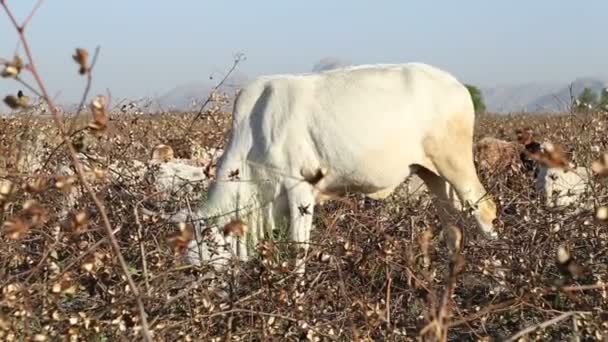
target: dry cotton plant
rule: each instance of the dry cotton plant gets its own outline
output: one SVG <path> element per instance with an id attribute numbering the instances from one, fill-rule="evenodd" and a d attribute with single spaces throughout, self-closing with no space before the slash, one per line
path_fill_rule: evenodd
<path id="1" fill-rule="evenodd" d="M 28 17 L 20 25 L 5 0 L 1 0 L 1 4 L 14 27 L 25 52 L 27 64 L 24 65 L 20 58 L 14 58 L 12 62 L 6 64 L 3 76 L 15 78 L 25 69 L 34 77 L 40 95 L 46 102 L 51 111 L 59 133 L 68 149 L 70 157 L 83 187 L 84 187 L 94 203 L 102 220 L 109 241 L 115 255 L 118 259 L 129 286 L 135 297 L 139 312 L 139 324 L 142 335 L 146 341 L 151 341 L 152 337 L 148 327 L 147 318 L 143 302 L 140 296 L 138 287 L 132 279 L 129 269 L 121 253 L 120 247 L 114 235 L 112 227 L 103 204 L 99 199 L 86 179 L 82 165 L 79 160 L 73 145 L 69 140 L 68 133 L 65 128 L 62 116 L 47 91 L 44 83 L 36 67 L 25 32 L 28 24 L 43 1 L 38 1 Z M 98 98 L 92 102 L 91 107 L 93 114 L 93 123 L 89 126 L 95 130 L 104 130 L 107 123 L 107 118 L 105 114 L 105 103 Z M 80 74 L 86 74 L 90 75 L 91 71 L 86 64 L 86 57 L 81 48 L 78 52 L 75 59 L 80 66 Z M 26 105 L 23 96 L 18 96 L 15 102 L 4 100 L 12 109 L 15 105 L 23 109 Z M 90 82 L 90 77 L 83 99 L 86 98 Z M 18 220 L 17 224 L 24 224 Z M 34 90 L 33 86 L 27 87 Z"/>
<path id="2" fill-rule="evenodd" d="M 116 238 L 134 281 L 140 287 L 151 329 L 160 340 L 189 340 L 239 339 L 282 340 L 408 340 L 444 338 L 451 340 L 507 339 L 517 334 L 538 340 L 562 340 L 574 335 L 572 320 L 576 318 L 577 332 L 582 338 L 606 336 L 605 318 L 608 240 L 605 223 L 591 212 L 568 209 L 547 210 L 540 202 L 528 174 L 520 170 L 481 176 L 497 199 L 503 225 L 499 242 L 488 244 L 475 238 L 475 225 L 462 220 L 461 230 L 468 239 L 459 239 L 464 265 L 457 269 L 445 244 L 452 231 L 441 233 L 433 205 L 396 195 L 385 201 L 364 200 L 357 195 L 319 207 L 305 276 L 298 278 L 292 272 L 284 237 L 261 241 L 256 250 L 259 256 L 250 262 L 233 264 L 227 273 L 183 265 L 180 255 L 194 236 L 190 221 L 175 226 L 166 221 L 176 208 L 200 205 L 200 201 L 186 197 L 172 197 L 162 202 L 145 178 L 137 181 L 137 169 L 127 167 L 132 159 L 148 160 L 161 141 L 151 130 L 179 133 L 192 117 L 168 113 L 157 116 L 138 117 L 138 127 L 131 126 L 132 116 L 111 120 L 111 129 L 101 137 L 112 135 L 111 144 L 101 139 L 90 148 L 125 166 L 114 182 L 91 180 L 96 192 L 107 205 Z M 133 296 L 110 248 L 94 203 L 86 197 L 64 216 L 60 216 L 67 190 L 82 189 L 78 176 L 60 177 L 43 173 L 27 178 L 10 177 L 12 183 L 4 181 L 0 187 L 3 220 L 20 240 L 15 241 L 3 232 L 2 241 L 7 248 L 0 251 L 2 306 L 9 330 L 19 333 L 18 324 L 39 320 L 41 328 L 30 333 L 87 339 L 138 335 L 138 316 L 133 304 Z M 516 118 L 491 117 L 479 122 L 478 130 L 485 135 L 497 135 L 501 128 L 518 127 L 539 121 L 538 140 L 550 139 L 572 151 L 578 164 L 587 146 L 567 139 L 581 133 L 573 128 L 560 129 L 562 115 L 544 121 L 533 115 Z M 227 234 L 242 234 L 247 228 L 237 221 L 220 229 Z M 608 194 L 602 177 L 597 179 L 596 195 L 601 205 Z M 1 123 L 8 130 L 21 130 L 16 118 Z M 35 127 L 53 127 L 54 122 L 39 120 Z M 604 136 L 599 132 L 590 138 L 599 145 Z M 219 141 L 207 141 L 207 145 L 225 144 L 225 136 Z M 451 269 L 461 270 L 453 280 L 449 282 Z M 602 153 L 589 151 L 589 156 L 598 159 Z M 196 139 L 209 139 L 196 130 Z M 108 144 L 108 151 L 95 144 Z M 91 114 L 82 125 L 92 122 Z M 564 136 L 551 134 L 561 130 Z"/>
<path id="3" fill-rule="evenodd" d="M 517 164 L 501 173 L 481 173 L 482 181 L 496 198 L 501 222 L 499 241 L 490 243 L 478 238 L 473 220 L 459 217 L 457 226 L 442 232 L 436 210 L 428 200 L 402 197 L 399 192 L 382 202 L 351 195 L 317 208 L 305 275 L 294 275 L 286 237 L 279 231 L 273 240 L 262 240 L 255 248 L 257 254 L 250 262 L 231 262 L 225 271 L 183 264 L 182 253 L 195 236 L 193 222 L 170 223 L 171 215 L 179 208 L 197 208 L 203 199 L 187 194 L 162 196 L 153 186 L 154 167 L 179 159 L 193 160 L 212 148 L 223 149 L 230 126 L 230 113 L 222 108 L 231 97 L 217 91 L 202 101 L 204 109 L 186 113 L 161 112 L 156 115 L 136 114 L 108 96 L 85 96 L 80 107 L 58 122 L 68 127 L 58 135 L 57 108 L 51 103 L 39 108 L 35 99 L 45 93 L 20 83 L 30 107 L 14 109 L 13 113 L 24 114 L 0 119 L 0 222 L 0 339 L 7 340 L 93 340 L 139 339 L 145 332 L 142 313 L 154 340 L 183 341 L 263 340 L 312 341 L 520 340 L 602 340 L 608 336 L 608 254 L 606 160 L 602 153 L 608 150 L 604 113 L 589 113 L 582 117 L 570 114 L 517 114 L 506 116 L 483 115 L 476 123 L 476 140 L 488 135 L 517 142 L 517 130 L 534 127 L 533 140 L 561 147 L 542 151 L 546 160 L 557 166 L 572 163 L 592 169 L 594 210 L 545 207 L 533 184 L 532 174 Z M 74 66 L 74 76 L 85 79 L 88 90 L 97 53 L 81 47 L 66 53 L 66 60 Z M 2 78 L 22 83 L 21 75 L 37 71 L 28 54 L 18 53 L 2 60 Z M 12 136 L 18 136 L 24 147 L 42 146 L 29 170 L 23 170 Z M 222 234 L 241 236 L 248 232 L 245 222 L 234 221 L 219 229 Z M 213 161 L 197 163 L 213 179 Z M 194 193 L 204 195 L 206 188 L 193 183 Z M 155 159 L 154 166 L 135 163 Z M 232 178 L 243 177 L 235 171 Z"/>

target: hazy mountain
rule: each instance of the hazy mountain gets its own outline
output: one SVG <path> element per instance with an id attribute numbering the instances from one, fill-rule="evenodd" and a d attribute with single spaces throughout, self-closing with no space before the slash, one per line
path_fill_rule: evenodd
<path id="1" fill-rule="evenodd" d="M 488 111 L 495 112 L 500 112 L 521 111 L 526 109 L 530 104 L 539 98 L 551 93 L 560 87 L 558 84 L 528 83 L 527 84 L 511 85 L 502 85 L 491 87 L 481 87 L 482 95 L 486 104 Z"/>
<path id="2" fill-rule="evenodd" d="M 157 104 L 151 107 L 151 111 L 156 111 L 160 109 L 169 110 L 192 110 L 194 107 L 197 111 L 201 102 L 205 100 L 212 90 L 222 79 L 213 78 L 213 80 L 209 80 L 202 82 L 194 82 L 182 84 L 177 86 L 160 96 L 156 100 Z M 235 90 L 244 85 L 249 81 L 249 77 L 245 73 L 234 71 L 219 89 L 221 92 L 225 92 L 230 95 L 234 94 Z"/>
<path id="3" fill-rule="evenodd" d="M 191 82 L 178 85 L 165 93 L 157 97 L 155 103 L 150 107 L 149 111 L 154 112 L 162 110 L 198 110 L 201 101 L 204 101 L 213 88 L 221 79 L 214 79 L 201 82 Z M 220 90 L 232 95 L 236 89 L 244 85 L 251 80 L 247 75 L 241 72 L 235 71 L 226 81 Z M 321 59 L 313 65 L 312 71 L 315 72 L 337 68 L 338 67 L 350 65 L 348 61 L 338 58 L 329 56 Z"/>
<path id="4" fill-rule="evenodd" d="M 570 84 L 556 83 L 528 83 L 526 84 L 497 86 L 493 87 L 482 87 L 481 90 L 488 110 L 492 112 L 508 112 L 527 111 L 529 112 L 542 110 L 545 111 L 565 111 L 570 103 Z M 576 78 L 572 83 L 572 93 L 575 98 L 580 94 L 585 87 L 589 87 L 599 95 L 602 90 L 608 86 L 608 81 L 597 78 L 587 77 Z"/>
<path id="5" fill-rule="evenodd" d="M 593 90 L 599 96 L 601 93 L 608 85 L 607 81 L 594 78 L 579 78 L 572 82 L 572 91 L 569 85 L 564 86 L 552 93 L 538 98 L 529 105 L 531 106 L 541 108 L 546 108 L 550 110 L 566 110 L 565 106 L 569 105 L 571 98 L 571 93 L 575 98 L 587 87 Z"/>
<path id="6" fill-rule="evenodd" d="M 520 84 L 502 85 L 490 87 L 481 87 L 482 94 L 489 112 L 503 113 L 524 111 L 528 112 L 541 111 L 562 111 L 566 109 L 570 101 L 570 93 L 569 84 L 557 83 L 524 83 Z M 186 110 L 199 107 L 193 104 L 194 100 L 204 100 L 216 83 L 208 82 L 196 82 L 179 85 L 156 99 L 162 109 Z M 575 79 L 572 83 L 572 90 L 575 97 L 587 86 L 599 95 L 603 88 L 608 87 L 608 82 L 600 79 L 587 77 Z M 350 65 L 346 62 L 335 58 L 325 58 L 314 64 L 312 71 L 330 70 L 337 67 Z M 245 84 L 250 80 L 245 74 L 236 74 L 220 89 L 232 95 L 237 88 Z M 152 111 L 156 111 L 158 107 L 154 105 Z"/>
<path id="7" fill-rule="evenodd" d="M 518 84 L 506 84 L 480 87 L 488 111 L 500 113 L 517 112 L 523 111 L 532 112 L 541 110 L 546 111 L 564 111 L 570 102 L 570 84 L 564 83 L 529 82 Z M 181 84 L 156 97 L 148 111 L 155 112 L 161 110 L 198 110 L 201 102 L 205 100 L 212 89 L 221 79 L 218 75 L 213 78 L 200 81 Z M 604 79 L 597 77 L 580 77 L 572 81 L 572 91 L 575 97 L 587 86 L 599 95 L 602 90 L 608 86 L 608 78 Z M 228 78 L 220 90 L 230 95 L 234 94 L 237 88 L 241 87 L 252 80 L 249 76 L 237 70 Z M 353 64 L 348 61 L 336 56 L 326 56 L 313 64 L 311 70 L 315 72 L 332 69 Z M 0 112 L 8 113 L 11 111 L 0 102 Z"/>
<path id="8" fill-rule="evenodd" d="M 312 72 L 318 72 L 337 68 L 350 65 L 351 63 L 348 62 L 342 59 L 335 57 L 329 56 L 323 58 L 314 64 L 313 69 L 312 67 Z"/>
<path id="9" fill-rule="evenodd" d="M 205 99 L 212 89 L 213 85 L 207 82 L 192 82 L 176 86 L 156 99 L 156 101 L 158 106 L 165 110 L 185 110 L 193 108 L 194 101 Z"/>
<path id="10" fill-rule="evenodd" d="M 497 113 L 547 111 L 564 111 L 570 103 L 570 84 L 566 83 L 529 82 L 518 84 L 506 84 L 480 87 L 488 111 Z M 148 111 L 155 112 L 162 110 L 198 110 L 200 105 L 207 97 L 211 90 L 222 80 L 218 75 L 211 79 L 181 84 L 156 97 Z M 589 87 L 599 95 L 602 90 L 608 86 L 608 78 L 604 79 L 597 77 L 581 77 L 572 81 L 572 92 L 576 98 L 585 87 Z M 252 80 L 249 76 L 237 70 L 229 77 L 219 90 L 230 95 L 234 94 L 236 90 Z M 331 56 L 326 56 L 315 62 L 312 66 L 311 71 L 316 72 L 352 65 L 349 61 L 339 57 Z M 7 108 L 0 102 L 0 112 L 9 112 Z"/>

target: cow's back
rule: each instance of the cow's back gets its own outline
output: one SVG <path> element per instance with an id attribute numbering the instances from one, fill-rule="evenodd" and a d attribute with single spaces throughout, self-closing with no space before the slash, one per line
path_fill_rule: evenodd
<path id="1" fill-rule="evenodd" d="M 401 182 L 409 173 L 409 165 L 425 160 L 424 139 L 430 135 L 442 136 L 455 133 L 450 125 L 456 123 L 467 127 L 472 135 L 474 117 L 470 96 L 465 87 L 449 74 L 424 64 L 407 64 L 386 66 L 350 68 L 321 74 L 315 82 L 313 101 L 299 114 L 308 120 L 302 120 L 311 132 L 311 138 L 321 164 L 332 165 L 344 175 L 351 174 L 353 180 L 359 182 L 373 181 L 382 186 Z M 299 129 L 294 124 L 293 129 Z"/>
<path id="2" fill-rule="evenodd" d="M 262 76 L 243 89 L 235 105 L 234 119 L 237 123 L 233 128 L 237 133 L 237 139 L 251 143 L 248 156 L 258 162 L 266 162 L 296 172 L 303 167 L 328 167 L 338 178 L 351 177 L 347 181 L 363 183 L 375 182 L 380 187 L 401 182 L 409 173 L 409 166 L 426 158 L 422 142 L 430 135 L 442 136 L 454 133 L 454 127 L 472 135 L 474 118 L 473 107 L 468 90 L 455 78 L 442 70 L 420 63 L 353 66 L 313 74 Z"/>

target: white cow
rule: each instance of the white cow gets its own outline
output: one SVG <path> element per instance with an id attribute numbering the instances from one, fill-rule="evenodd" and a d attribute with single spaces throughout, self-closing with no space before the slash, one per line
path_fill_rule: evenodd
<path id="1" fill-rule="evenodd" d="M 590 184 L 591 176 L 591 170 L 581 166 L 568 171 L 558 167 L 548 167 L 541 165 L 538 168 L 539 171 L 535 180 L 536 190 L 542 194 L 544 198 L 546 206 L 550 208 L 562 208 L 572 205 L 576 205 L 578 209 L 589 209 L 593 207 L 593 203 L 590 203 L 588 194 L 592 193 L 592 188 Z"/>
<path id="2" fill-rule="evenodd" d="M 104 170 L 105 178 L 97 179 L 93 165 L 85 154 L 79 153 L 77 155 L 82 165 L 89 182 L 93 184 L 98 183 L 115 183 L 119 182 L 129 186 L 135 186 L 144 181 L 150 184 L 154 195 L 154 199 L 164 201 L 177 199 L 184 196 L 193 197 L 198 192 L 197 188 L 207 188 L 211 180 L 206 174 L 206 167 L 198 166 L 199 160 L 183 159 L 177 159 L 163 160 L 153 159 L 143 162 L 135 159 L 124 161 L 116 161 L 110 164 L 105 168 L 99 166 L 99 170 Z M 80 187 L 73 187 L 67 197 L 59 215 L 61 219 L 65 218 L 76 206 L 85 194 Z M 72 164 L 59 166 L 57 176 L 76 176 Z M 92 158 L 102 162 L 104 158 L 96 158 Z M 212 159 L 209 163 L 213 163 Z"/>
<path id="3" fill-rule="evenodd" d="M 493 223 L 496 217 L 496 206 L 477 176 L 473 160 L 474 107 L 468 89 L 451 75 L 434 67 L 419 63 L 352 66 L 313 74 L 283 75 L 260 77 L 242 89 L 235 101 L 232 128 L 227 147 L 218 164 L 217 180 L 210 185 L 207 199 L 202 208 L 191 214 L 195 222 L 205 221 L 203 225 L 213 227 L 212 220 L 220 229 L 206 229 L 212 241 L 226 241 L 229 249 L 218 252 L 220 259 L 235 254 L 243 260 L 249 259 L 247 245 L 254 244 L 282 222 L 288 226 L 290 239 L 306 247 L 311 231 L 315 204 L 351 192 L 359 192 L 376 199 L 385 198 L 412 173 L 416 173 L 439 200 L 437 204 L 452 214 L 454 209 L 446 191 L 448 184 L 455 189 L 462 202 L 469 204 L 480 229 L 489 238 L 497 238 Z M 222 237 L 221 227 L 236 217 L 241 218 L 249 228 L 245 239 L 232 235 Z M 188 260 L 196 264 L 210 256 L 207 245 L 198 238 L 189 245 Z M 444 223 L 450 217 L 443 210 L 439 210 Z M 187 214 L 181 212 L 177 220 L 183 220 Z M 299 258 L 296 264 L 303 266 Z"/>
<path id="4" fill-rule="evenodd" d="M 574 205 L 579 210 L 583 209 L 587 210 L 593 208 L 593 202 L 590 195 L 593 191 L 593 187 L 591 183 L 593 170 L 589 168 L 581 166 L 575 167 L 573 163 L 568 162 L 563 148 L 559 147 L 548 141 L 546 141 L 541 144 L 535 143 L 539 150 L 530 154 L 531 158 L 526 157 L 529 168 L 534 170 L 534 181 L 536 190 L 544 200 L 544 205 L 549 208 L 562 208 Z"/>

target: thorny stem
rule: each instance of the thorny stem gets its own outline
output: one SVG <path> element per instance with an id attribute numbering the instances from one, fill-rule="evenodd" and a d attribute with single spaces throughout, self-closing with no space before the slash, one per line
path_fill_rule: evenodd
<path id="1" fill-rule="evenodd" d="M 83 259 L 98 248 L 101 244 L 105 243 L 107 237 L 101 239 L 94 244 L 85 251 L 78 256 L 68 264 L 66 265 L 61 265 L 61 269 L 63 269 L 63 271 L 58 276 L 62 276 L 73 267 Z M 112 232 L 112 236 L 119 232 L 121 228 L 117 228 Z"/>
<path id="2" fill-rule="evenodd" d="M 578 314 L 581 312 L 569 311 L 571 312 L 566 312 L 542 323 L 528 327 L 520 331 L 509 338 L 505 341 L 517 341 L 519 338 L 529 334 L 538 329 L 542 329 L 548 327 L 574 315 Z"/>
<path id="3" fill-rule="evenodd" d="M 604 289 L 608 289 L 608 283 L 602 283 L 598 284 L 583 285 L 575 286 L 566 286 L 561 288 L 562 291 L 579 291 Z"/>
<path id="4" fill-rule="evenodd" d="M 92 72 L 98 58 L 100 50 L 100 46 L 97 46 L 94 53 L 90 66 L 87 68 L 86 73 L 87 81 L 83 95 L 79 104 L 77 108 L 77 111 L 74 117 L 73 123 L 77 123 L 77 119 L 81 112 L 83 108 L 91 88 L 92 82 Z M 73 125 L 69 130 L 71 132 L 73 129 Z"/>
<path id="5" fill-rule="evenodd" d="M 390 331 L 391 323 L 391 318 L 390 314 L 391 308 L 391 304 L 390 300 L 392 281 L 392 273 L 390 269 L 390 266 L 387 265 L 386 272 L 387 285 L 386 286 L 386 319 L 387 325 Z"/>
<path id="6" fill-rule="evenodd" d="M 15 81 L 16 80 L 30 91 L 34 94 L 39 97 L 43 97 L 42 96 L 39 91 L 23 80 L 19 77 L 15 77 Z"/>
<path id="7" fill-rule="evenodd" d="M 233 308 L 225 311 L 216 312 L 205 316 L 205 318 L 212 318 L 214 317 L 237 313 L 243 313 L 248 314 L 268 317 L 272 317 L 280 319 L 298 324 L 299 320 L 295 318 L 288 316 L 280 314 L 271 313 L 253 310 L 237 308 Z M 335 337 L 324 333 L 316 329 L 311 325 L 309 324 L 311 330 L 319 335 L 323 336 L 332 340 L 337 340 Z"/>
<path id="8" fill-rule="evenodd" d="M 7 15 L 11 21 L 13 25 L 19 34 L 21 36 L 23 33 L 23 27 L 20 25 L 18 23 L 12 12 L 9 10 L 7 5 L 6 4 L 5 0 L 0 0 L 0 3 L 3 7 Z"/>
<path id="9" fill-rule="evenodd" d="M 24 24 L 20 26 L 17 22 L 13 14 L 6 4 L 4 0 L 0 0 L 3 7 L 18 33 L 20 39 L 23 45 L 29 64 L 29 69 L 35 79 L 43 98 L 48 104 L 53 115 L 53 118 L 61 136 L 67 147 L 74 167 L 83 186 L 93 201 L 99 211 L 111 246 L 118 259 L 119 263 L 126 278 L 129 286 L 135 296 L 140 316 L 143 336 L 146 341 L 152 341 L 147 321 L 146 313 L 140 293 L 129 272 L 129 269 L 122 255 L 119 244 L 113 234 L 110 222 L 103 204 L 96 196 L 93 189 L 87 181 L 85 177 L 83 168 L 77 157 L 77 153 L 72 144 L 67 140 L 68 136 L 65 131 L 61 114 L 56 107 L 53 101 L 49 96 L 43 81 L 37 70 L 29 45 L 24 33 L 25 26 L 36 10 L 43 1 L 39 0 L 37 4 L 32 11 Z"/>
<path id="10" fill-rule="evenodd" d="M 65 141 L 61 141 L 51 152 L 47 158 L 41 169 L 45 169 L 51 161 L 51 160 L 57 152 L 65 143 Z M 77 134 L 89 128 L 84 128 L 82 129 L 76 130 L 67 137 L 70 139 Z"/>
<path id="11" fill-rule="evenodd" d="M 30 13 L 21 26 L 21 30 L 23 31 L 29 23 L 33 17 L 36 12 L 42 4 L 44 0 L 38 0 L 34 7 Z"/>
<path id="12" fill-rule="evenodd" d="M 450 299 L 456 287 L 457 277 L 461 270 L 458 264 L 462 258 L 459 251 L 457 251 L 453 258 L 454 263 L 450 269 L 450 274 L 448 280 L 447 286 L 442 297 L 437 318 L 441 328 L 441 337 L 443 341 L 447 341 L 447 335 L 449 327 L 449 319 L 451 312 L 451 301 Z"/>
<path id="13" fill-rule="evenodd" d="M 212 92 L 218 89 L 225 83 L 228 78 L 234 71 L 240 62 L 244 60 L 244 56 L 239 54 L 235 58 L 231 67 L 219 83 L 214 87 Z M 192 120 L 189 125 L 184 135 L 187 136 L 190 132 L 195 122 L 202 116 L 204 108 L 208 105 L 211 100 L 211 95 L 209 95 L 205 101 L 201 106 L 196 116 Z"/>
<path id="14" fill-rule="evenodd" d="M 137 232 L 141 258 L 142 258 L 142 271 L 145 283 L 146 291 L 147 295 L 150 295 L 150 289 L 148 271 L 147 265 L 146 254 L 143 237 L 143 228 L 140 220 L 138 208 L 141 202 L 138 202 L 134 208 L 135 221 L 137 226 Z"/>

